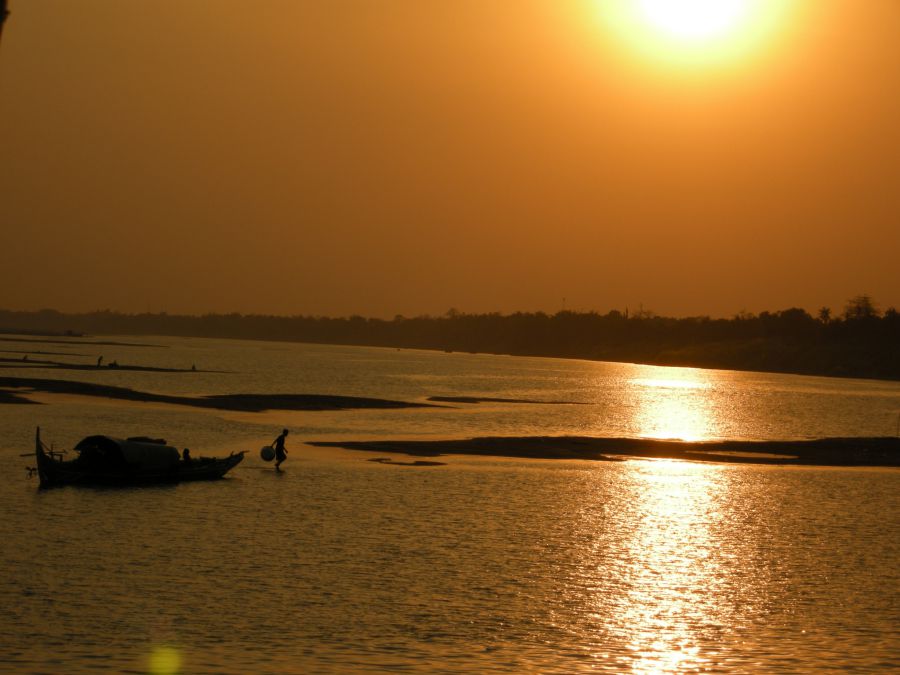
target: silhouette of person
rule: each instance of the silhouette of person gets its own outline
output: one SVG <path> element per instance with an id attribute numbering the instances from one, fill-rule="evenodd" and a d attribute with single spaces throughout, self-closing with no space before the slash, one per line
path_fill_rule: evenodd
<path id="1" fill-rule="evenodd" d="M 184 448 L 182 455 L 183 462 L 185 466 L 192 466 L 192 459 L 190 454 L 190 450 L 188 448 Z"/>
<path id="2" fill-rule="evenodd" d="M 289 432 L 288 429 L 283 429 L 282 433 L 275 440 L 272 445 L 274 446 L 276 454 L 276 460 L 275 467 L 276 471 L 280 471 L 280 464 L 286 460 L 287 452 L 285 445 L 285 440 Z"/>
<path id="3" fill-rule="evenodd" d="M 97 366 L 98 368 L 101 367 L 103 361 L 103 357 L 102 355 L 98 358 L 97 362 Z"/>

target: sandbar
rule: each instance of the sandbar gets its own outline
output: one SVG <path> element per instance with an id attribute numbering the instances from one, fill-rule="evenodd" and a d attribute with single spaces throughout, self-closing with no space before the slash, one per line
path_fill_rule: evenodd
<path id="1" fill-rule="evenodd" d="M 0 377 L 0 389 L 24 389 L 37 392 L 66 394 L 153 403 L 161 403 L 211 409 L 245 412 L 260 412 L 268 410 L 325 411 L 356 409 L 390 409 L 439 407 L 430 404 L 346 396 L 306 394 L 234 394 L 193 397 L 159 394 L 138 391 L 128 388 L 73 381 L 34 378 Z M 0 397 L 0 403 L 19 403 L 29 400 L 20 395 L 27 392 L 7 392 L 7 396 L 24 399 L 24 401 L 5 400 Z"/>
<path id="2" fill-rule="evenodd" d="M 446 466 L 446 463 L 437 461 L 419 460 L 404 462 L 398 461 L 391 458 L 385 458 L 375 458 L 366 460 L 370 462 L 394 466 L 430 467 L 431 466 Z"/>
<path id="3" fill-rule="evenodd" d="M 0 367 L 4 367 L 40 369 L 71 370 L 100 372 L 113 370 L 126 371 L 151 372 L 186 373 L 195 372 L 218 373 L 224 373 L 229 371 L 219 371 L 201 370 L 194 368 L 168 368 L 152 366 L 142 366 L 122 364 L 114 362 L 103 365 L 89 364 L 75 364 L 56 361 L 36 359 L 15 359 L 0 357 Z"/>
<path id="4" fill-rule="evenodd" d="M 69 345 L 73 344 L 84 345 L 111 346 L 143 347 L 162 348 L 168 348 L 168 346 L 155 344 L 112 341 L 105 340 L 67 339 L 44 337 L 37 338 L 33 337 L 9 337 L 10 334 L 5 334 L 0 341 L 5 342 L 28 343 L 55 344 L 64 344 Z"/>
<path id="5" fill-rule="evenodd" d="M 900 438 L 892 437 L 831 438 L 808 440 L 768 441 L 728 441 L 694 442 L 633 438 L 581 437 L 568 436 L 555 437 L 485 437 L 460 440 L 308 441 L 309 445 L 426 457 L 438 457 L 446 455 L 470 455 L 541 459 L 620 461 L 625 458 L 675 459 L 702 462 L 779 465 L 900 467 Z"/>
<path id="6" fill-rule="evenodd" d="M 38 402 L 31 400 L 20 395 L 9 391 L 0 390 L 0 405 L 36 405 Z"/>
<path id="7" fill-rule="evenodd" d="M 562 401 L 548 401 L 532 399 L 499 398 L 495 397 L 447 396 L 431 396 L 426 400 L 436 402 L 474 404 L 485 403 L 501 403 L 524 404 L 565 405 L 590 405 L 582 402 Z"/>

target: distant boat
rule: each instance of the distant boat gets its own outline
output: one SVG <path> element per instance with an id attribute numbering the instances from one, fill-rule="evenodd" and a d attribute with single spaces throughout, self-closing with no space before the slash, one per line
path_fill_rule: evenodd
<path id="1" fill-rule="evenodd" d="M 88 436 L 73 448 L 78 457 L 67 460 L 59 453 L 50 449 L 42 442 L 39 427 L 36 432 L 35 445 L 36 466 L 41 488 L 71 485 L 97 485 L 122 486 L 220 479 L 231 469 L 243 460 L 244 452 L 233 453 L 224 459 L 199 457 L 186 460 L 182 458 L 177 449 L 166 444 L 164 440 L 139 437 L 119 439 L 103 435 Z"/>

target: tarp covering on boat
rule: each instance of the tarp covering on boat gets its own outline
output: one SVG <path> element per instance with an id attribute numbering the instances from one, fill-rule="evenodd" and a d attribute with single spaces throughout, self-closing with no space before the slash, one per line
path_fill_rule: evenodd
<path id="1" fill-rule="evenodd" d="M 136 440 L 126 440 L 103 436 L 93 436 L 82 439 L 74 449 L 79 452 L 79 461 L 85 465 L 130 468 L 140 471 L 163 471 L 176 468 L 179 464 L 180 456 L 177 449 L 160 442 L 151 442 Z"/>

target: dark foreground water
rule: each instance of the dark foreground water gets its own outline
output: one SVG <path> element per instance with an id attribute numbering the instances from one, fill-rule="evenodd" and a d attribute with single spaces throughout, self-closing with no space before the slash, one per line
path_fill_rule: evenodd
<path id="1" fill-rule="evenodd" d="M 758 438 L 869 434 L 896 424 L 900 388 L 895 384 L 526 359 L 166 339 L 165 348 L 124 351 L 118 361 L 232 363 L 232 374 L 90 374 L 94 381 L 172 393 L 292 392 L 367 395 L 422 401 L 426 396 L 462 394 L 580 401 L 581 406 L 494 405 L 432 410 L 233 414 L 49 396 L 43 406 L 0 406 L 0 607 L 0 670 L 12 672 L 579 672 L 874 672 L 900 669 L 900 476 L 897 470 L 792 468 L 643 461 L 604 463 L 445 458 L 446 466 L 417 468 L 372 464 L 366 454 L 306 447 L 302 439 L 547 433 Z M 37 490 L 23 469 L 36 423 L 61 448 L 92 432 L 160 434 L 198 454 L 259 447 L 287 423 L 293 430 L 286 473 L 278 475 L 254 453 L 223 482 L 154 488 Z M 63 377 L 64 373 L 6 371 L 6 376 Z"/>

